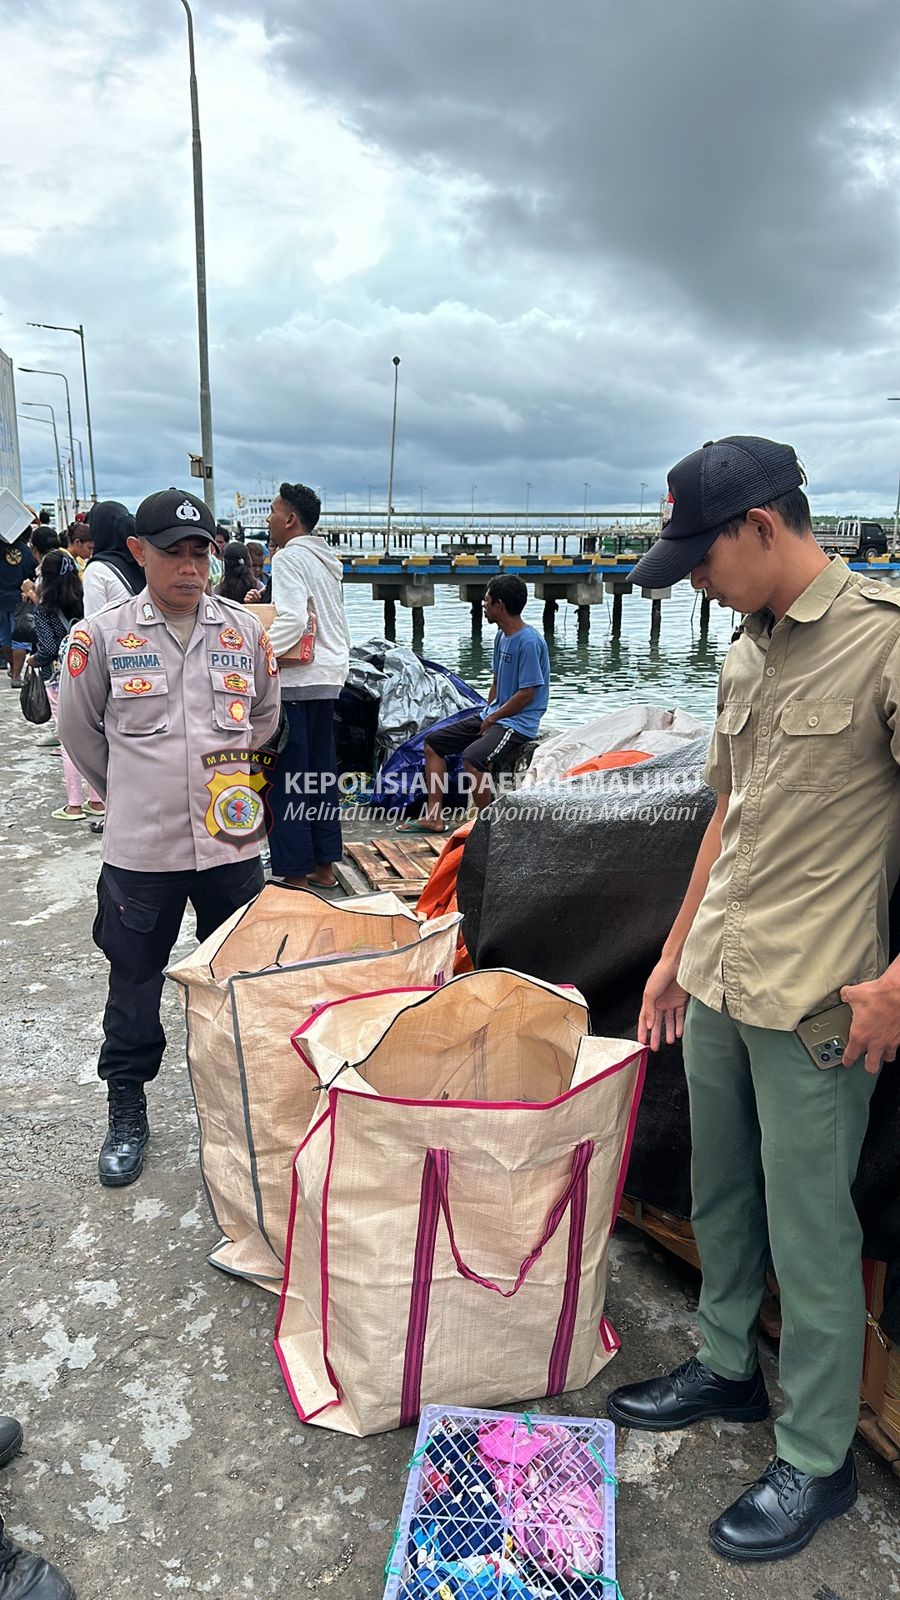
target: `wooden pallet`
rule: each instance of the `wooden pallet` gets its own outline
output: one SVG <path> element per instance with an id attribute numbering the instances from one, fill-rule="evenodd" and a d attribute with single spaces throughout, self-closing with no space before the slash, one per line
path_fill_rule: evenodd
<path id="1" fill-rule="evenodd" d="M 391 890 L 403 898 L 416 901 L 422 893 L 437 859 L 446 844 L 448 835 L 376 836 L 366 841 L 344 842 L 344 861 L 335 866 L 336 875 L 350 894 L 379 892 Z"/>

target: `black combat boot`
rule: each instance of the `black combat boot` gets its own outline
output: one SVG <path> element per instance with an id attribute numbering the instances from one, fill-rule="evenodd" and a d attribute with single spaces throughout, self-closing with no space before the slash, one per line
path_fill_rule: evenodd
<path id="1" fill-rule="evenodd" d="M 18 1453 L 21 1448 L 23 1440 L 23 1429 L 16 1419 L 0 1414 L 0 1468 L 8 1464 Z"/>
<path id="2" fill-rule="evenodd" d="M 27 1552 L 7 1537 L 0 1521 L 0 1600 L 76 1600 L 75 1591 L 59 1571 L 45 1560 Z"/>
<path id="3" fill-rule="evenodd" d="M 100 1183 L 104 1186 L 125 1186 L 136 1180 L 142 1172 L 144 1151 L 150 1136 L 144 1092 L 140 1085 L 126 1080 L 109 1080 L 108 1085 L 108 1131 L 99 1155 L 98 1166 Z"/>

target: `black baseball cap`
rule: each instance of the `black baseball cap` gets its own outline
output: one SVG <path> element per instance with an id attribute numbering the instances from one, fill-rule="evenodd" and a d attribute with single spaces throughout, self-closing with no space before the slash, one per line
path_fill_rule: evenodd
<path id="1" fill-rule="evenodd" d="M 629 575 L 629 581 L 648 587 L 667 587 L 688 576 L 709 550 L 724 526 L 756 507 L 762 506 L 803 485 L 806 477 L 791 446 L 755 436 L 729 436 L 706 444 L 677 463 L 668 474 L 671 514 L 656 544 L 640 559 Z"/>
<path id="2" fill-rule="evenodd" d="M 145 539 L 158 548 L 165 549 L 188 537 L 202 538 L 213 544 L 216 536 L 216 522 L 211 512 L 204 502 L 190 492 L 171 487 L 152 494 L 143 500 L 135 512 L 134 523 L 135 536 Z"/>

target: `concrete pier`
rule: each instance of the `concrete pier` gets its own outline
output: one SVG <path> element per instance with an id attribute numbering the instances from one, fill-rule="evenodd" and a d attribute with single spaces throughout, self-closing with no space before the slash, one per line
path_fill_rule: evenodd
<path id="1" fill-rule="evenodd" d="M 63 794 L 58 758 L 18 713 L 17 697 L 5 689 L 0 706 L 0 821 L 3 825 L 0 1099 L 0 1259 L 0 1407 L 25 1423 L 25 1451 L 0 1474 L 0 1510 L 11 1534 L 63 1568 L 82 1600 L 170 1600 L 211 1595 L 218 1600 L 379 1600 L 414 1439 L 413 1429 L 360 1439 L 299 1422 L 271 1348 L 277 1298 L 209 1267 L 205 1256 L 218 1240 L 203 1191 L 197 1157 L 197 1124 L 185 1065 L 183 1017 L 176 993 L 167 985 L 162 1012 L 169 1043 L 159 1078 L 148 1088 L 152 1139 L 142 1180 L 126 1190 L 100 1190 L 94 1165 L 105 1122 L 105 1098 L 95 1070 L 107 966 L 90 939 L 102 842 L 85 827 L 50 819 Z M 885 1464 L 858 1440 L 854 1451 L 863 1490 L 854 1511 L 825 1527 L 807 1551 L 787 1562 L 750 1571 L 719 1560 L 707 1546 L 707 1526 L 766 1465 L 775 1451 L 770 1422 L 744 1428 L 715 1421 L 658 1436 L 617 1431 L 617 1575 L 625 1600 L 885 1600 L 900 1587 L 900 1486 Z M 612 1240 L 607 1312 L 623 1346 L 588 1388 L 547 1400 L 510 1394 L 532 1412 L 596 1416 L 612 1387 L 667 1370 L 697 1350 L 697 1274 L 624 1225 Z M 761 1359 L 777 1410 L 781 1403 L 772 1348 L 763 1340 Z M 193 944 L 190 916 L 177 952 Z"/>

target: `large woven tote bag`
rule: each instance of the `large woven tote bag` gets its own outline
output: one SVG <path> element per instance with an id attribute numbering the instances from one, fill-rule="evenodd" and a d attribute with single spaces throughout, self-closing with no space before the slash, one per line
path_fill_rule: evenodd
<path id="1" fill-rule="evenodd" d="M 619 1344 L 604 1315 L 608 1241 L 621 1194 L 643 1077 L 645 1054 L 635 1042 L 589 1037 L 587 1006 L 580 994 L 500 968 L 460 976 L 441 989 L 368 995 L 328 1005 L 299 1030 L 294 1040 L 327 1092 L 296 1158 L 292 1218 L 275 1345 L 292 1398 L 302 1420 L 361 1436 L 412 1423 L 425 1403 L 495 1405 L 582 1387 L 606 1364 Z"/>
<path id="2" fill-rule="evenodd" d="M 318 1102 L 315 1080 L 291 1046 L 291 1034 L 317 1005 L 381 985 L 441 984 L 452 972 L 460 918 L 454 914 L 423 923 L 396 895 L 386 893 L 333 903 L 312 892 L 268 884 L 250 905 L 240 909 L 188 957 L 167 969 L 183 995 L 187 1026 L 187 1057 L 200 1128 L 200 1164 L 212 1215 L 223 1236 L 208 1258 L 213 1265 L 280 1292 L 294 1155 Z"/>

